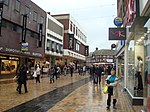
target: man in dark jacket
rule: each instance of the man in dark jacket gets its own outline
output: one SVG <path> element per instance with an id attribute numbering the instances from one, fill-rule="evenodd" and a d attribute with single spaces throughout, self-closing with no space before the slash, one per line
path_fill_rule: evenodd
<path id="1" fill-rule="evenodd" d="M 102 70 L 101 66 L 97 64 L 94 70 L 94 83 L 97 84 L 99 83 L 100 85 L 101 80 L 101 76 Z"/>
<path id="2" fill-rule="evenodd" d="M 21 94 L 21 89 L 23 83 L 24 85 L 25 93 L 29 92 L 27 90 L 27 81 L 26 83 L 27 79 L 27 68 L 25 64 L 24 64 L 20 67 L 19 72 L 18 78 L 19 90 L 19 94 Z"/>

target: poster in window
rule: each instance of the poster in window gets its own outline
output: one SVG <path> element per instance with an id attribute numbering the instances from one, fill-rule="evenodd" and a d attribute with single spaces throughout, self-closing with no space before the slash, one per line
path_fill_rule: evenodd
<path id="1" fill-rule="evenodd" d="M 68 48 L 70 49 L 74 49 L 74 34 L 67 34 L 69 35 L 68 38 L 69 36 L 68 43 Z"/>

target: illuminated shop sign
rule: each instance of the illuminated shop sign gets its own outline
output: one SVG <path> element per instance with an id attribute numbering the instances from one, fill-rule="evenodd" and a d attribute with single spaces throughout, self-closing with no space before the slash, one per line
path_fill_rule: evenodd
<path id="1" fill-rule="evenodd" d="M 28 43 L 26 42 L 27 43 L 22 43 L 21 46 L 21 51 L 25 52 L 28 51 Z"/>
<path id="2" fill-rule="evenodd" d="M 123 19 L 119 17 L 116 17 L 114 20 L 114 24 L 117 26 L 121 26 L 123 23 Z"/>
<path id="3" fill-rule="evenodd" d="M 8 48 L 6 48 L 0 47 L 0 51 L 12 53 L 14 53 L 26 55 L 30 55 L 35 56 L 42 57 L 42 54 L 41 53 L 33 52 L 25 52 L 27 51 L 23 52 L 19 50 Z"/>
<path id="4" fill-rule="evenodd" d="M 126 28 L 109 28 L 109 40 L 126 40 Z"/>

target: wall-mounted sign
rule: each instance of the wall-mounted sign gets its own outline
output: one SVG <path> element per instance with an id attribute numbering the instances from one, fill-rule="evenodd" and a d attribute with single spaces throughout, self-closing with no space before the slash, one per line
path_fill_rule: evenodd
<path id="1" fill-rule="evenodd" d="M 117 26 L 121 26 L 123 23 L 123 19 L 119 17 L 116 17 L 114 20 L 114 24 Z"/>
<path id="2" fill-rule="evenodd" d="M 24 16 L 23 14 L 23 19 L 22 32 L 22 42 L 25 42 L 26 40 L 26 30 L 27 18 L 27 14 L 25 14 Z"/>
<path id="3" fill-rule="evenodd" d="M 3 53 L 8 53 L 20 55 L 23 56 L 21 55 L 26 55 L 38 57 L 42 57 L 44 55 L 42 54 L 37 52 L 23 51 L 15 49 L 10 48 L 6 48 L 0 47 L 0 51 L 5 52 Z M 24 46 L 23 44 L 24 48 L 25 48 L 24 51 L 26 49 L 27 50 L 25 47 L 26 46 L 26 47 L 29 46 L 25 44 Z"/>
<path id="4" fill-rule="evenodd" d="M 39 43 L 38 47 L 42 47 L 42 34 L 43 30 L 42 32 L 43 28 L 43 24 L 39 24 Z"/>
<path id="5" fill-rule="evenodd" d="M 116 48 L 116 44 L 112 44 L 111 47 L 112 48 Z"/>
<path id="6" fill-rule="evenodd" d="M 25 43 L 21 43 L 21 51 L 26 52 L 28 51 L 28 43 L 27 42 Z"/>
<path id="7" fill-rule="evenodd" d="M 126 28 L 109 28 L 109 40 L 126 40 Z"/>
<path id="8" fill-rule="evenodd" d="M 68 34 L 68 48 L 70 49 L 74 49 L 74 34 Z"/>
<path id="9" fill-rule="evenodd" d="M 89 54 L 89 46 L 85 46 L 85 56 L 88 56 Z"/>

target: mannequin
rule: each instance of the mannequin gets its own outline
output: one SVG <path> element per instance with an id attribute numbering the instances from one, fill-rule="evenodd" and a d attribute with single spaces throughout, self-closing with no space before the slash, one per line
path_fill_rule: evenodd
<path id="1" fill-rule="evenodd" d="M 143 90 L 143 85 L 142 76 L 143 64 L 142 57 L 141 56 L 137 56 L 137 63 L 136 67 L 135 80 L 135 85 L 134 89 L 137 90 Z"/>

